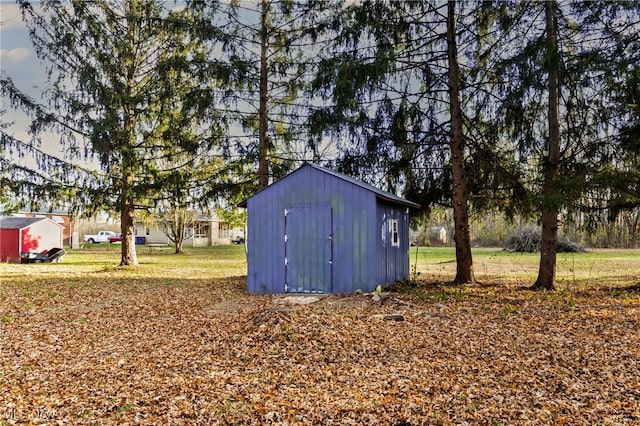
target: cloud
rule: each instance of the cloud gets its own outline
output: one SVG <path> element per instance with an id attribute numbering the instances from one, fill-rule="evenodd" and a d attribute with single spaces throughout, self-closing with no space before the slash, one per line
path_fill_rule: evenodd
<path id="1" fill-rule="evenodd" d="M 27 59 L 31 56 L 31 50 L 27 48 L 21 47 L 20 48 L 8 49 L 0 49 L 0 58 L 3 60 L 8 60 L 14 62 L 19 62 L 23 61 Z"/>
<path id="2" fill-rule="evenodd" d="M 25 26 L 22 21 L 21 14 L 18 4 L 11 4 L 0 1 L 0 14 L 1 30 L 7 30 Z"/>

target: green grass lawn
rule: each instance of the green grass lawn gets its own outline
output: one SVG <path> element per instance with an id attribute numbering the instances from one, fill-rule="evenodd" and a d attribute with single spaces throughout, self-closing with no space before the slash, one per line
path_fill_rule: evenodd
<path id="1" fill-rule="evenodd" d="M 601 285 L 613 287 L 637 284 L 640 280 L 640 250 L 594 250 L 587 253 L 559 253 L 557 259 L 557 285 L 562 288 L 595 285 Z M 505 283 L 520 281 L 524 285 L 532 284 L 536 279 L 540 257 L 540 253 L 511 253 L 495 248 L 477 248 L 472 250 L 475 278 L 482 282 Z M 455 275 L 455 248 L 410 248 L 410 270 L 419 272 L 419 280 L 442 282 L 451 281 Z"/>
<path id="2" fill-rule="evenodd" d="M 21 265 L 15 264 L 0 264 L 0 278 L 26 282 L 45 272 L 48 276 L 61 275 L 69 278 L 75 275 L 83 278 L 136 279 L 153 280 L 180 277 L 184 279 L 207 279 L 246 275 L 247 267 L 244 247 L 239 245 L 204 247 L 185 247 L 185 254 L 175 255 L 172 247 L 137 246 L 139 267 L 119 267 L 120 245 L 96 244 L 77 250 L 69 250 L 61 263 Z M 579 288 L 592 285 L 615 287 L 636 284 L 640 281 L 640 250 L 594 250 L 587 253 L 559 253 L 557 260 L 557 281 L 560 288 Z M 536 279 L 539 260 L 539 253 L 511 253 L 495 248 L 477 248 L 472 251 L 476 277 L 481 283 L 530 285 Z M 454 248 L 447 247 L 421 248 L 410 248 L 410 264 L 411 278 L 430 283 L 445 283 L 453 280 L 456 266 Z"/>
<path id="3" fill-rule="evenodd" d="M 79 250 L 68 250 L 61 263 L 39 264 L 30 265 L 0 264 L 0 271 L 4 279 L 27 280 L 43 273 L 50 277 L 56 274 L 67 276 L 90 273 L 92 277 L 131 278 L 151 280 L 173 276 L 188 278 L 216 278 L 247 275 L 247 267 L 244 246 L 237 245 L 206 247 L 185 247 L 185 254 L 175 255 L 172 247 L 136 246 L 140 266 L 133 268 L 118 267 L 120 260 L 120 245 L 95 244 Z M 560 288 L 600 285 L 612 287 L 636 284 L 640 281 L 640 250 L 596 250 L 586 253 L 559 253 L 557 263 L 557 281 Z M 495 248 L 477 248 L 472 251 L 476 280 L 485 283 L 506 284 L 519 282 L 523 285 L 530 284 L 536 279 L 540 257 L 539 253 L 511 253 Z M 455 249 L 451 247 L 411 247 L 409 261 L 412 278 L 432 283 L 445 283 L 453 280 L 455 273 Z"/>

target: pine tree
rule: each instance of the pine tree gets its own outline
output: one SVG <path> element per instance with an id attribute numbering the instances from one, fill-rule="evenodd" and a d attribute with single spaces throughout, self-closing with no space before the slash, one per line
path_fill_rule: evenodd
<path id="1" fill-rule="evenodd" d="M 453 202 L 457 267 L 456 284 L 474 282 L 473 268 L 468 229 L 468 194 L 465 169 L 469 156 L 469 147 L 465 145 L 469 128 L 465 123 L 465 112 L 460 100 L 463 77 L 458 68 L 456 2 L 447 3 L 447 10 L 441 5 L 428 2 L 365 2 L 344 8 L 331 29 L 338 28 L 335 49 L 323 59 L 314 87 L 333 101 L 313 115 L 312 127 L 341 141 L 342 156 L 339 162 L 340 169 L 350 174 L 383 183 L 386 190 L 402 192 L 404 196 L 420 203 L 427 209 L 436 204 Z"/>
<path id="2" fill-rule="evenodd" d="M 256 3 L 232 2 L 228 6 L 210 5 L 209 18 L 213 25 L 224 29 L 227 40 L 217 59 L 228 62 L 233 69 L 230 88 L 224 100 L 229 117 L 234 122 L 231 139 L 237 141 L 236 146 L 230 147 L 230 155 L 235 153 L 241 163 L 254 162 L 256 166 L 257 185 L 242 190 L 249 193 L 266 186 L 273 180 L 282 176 L 298 163 L 310 159 L 314 152 L 306 146 L 305 118 L 308 113 L 310 100 L 305 90 L 308 82 L 311 68 L 315 66 L 313 58 L 315 54 L 313 40 L 317 25 L 317 17 L 326 12 L 329 2 L 323 1 L 300 2 L 264 0 Z"/>
<path id="3" fill-rule="evenodd" d="M 539 215 L 544 230 L 539 275 L 533 287 L 551 289 L 555 287 L 556 241 L 560 220 L 571 217 L 571 212 L 578 211 L 590 215 L 609 205 L 613 181 L 605 176 L 620 166 L 619 155 L 627 152 L 616 136 L 622 124 L 619 105 L 616 97 L 631 63 L 637 62 L 637 54 L 632 46 L 637 45 L 638 34 L 632 27 L 637 21 L 637 5 L 619 3 L 563 2 L 546 1 L 544 5 L 533 3 L 498 4 L 501 13 L 493 20 L 500 47 L 489 53 L 496 74 L 501 77 L 495 86 L 497 103 L 494 125 L 504 136 L 512 139 L 518 159 L 529 169 L 521 183 L 533 197 L 528 213 Z"/>
<path id="4" fill-rule="evenodd" d="M 219 143 L 219 116 L 215 110 L 215 88 L 221 74 L 226 72 L 219 69 L 203 74 L 197 63 L 204 60 L 200 33 L 194 30 L 200 21 L 197 8 L 167 10 L 161 1 L 124 0 L 119 2 L 95 0 L 62 5 L 55 1 L 42 1 L 41 11 L 24 0 L 19 3 L 38 56 L 50 65 L 51 89 L 49 93 L 49 105 L 27 105 L 35 118 L 33 128 L 36 132 L 49 128 L 59 131 L 63 145 L 70 154 L 84 154 L 84 160 L 97 162 L 107 178 L 94 184 L 94 192 L 82 203 L 88 208 L 113 208 L 119 212 L 123 237 L 121 265 L 137 265 L 134 241 L 135 210 L 152 208 L 154 198 L 158 198 L 162 184 L 176 167 L 177 158 L 186 155 L 208 155 Z M 161 168 L 168 163 L 171 167 L 168 171 Z"/>
<path id="5" fill-rule="evenodd" d="M 465 174 L 465 152 L 462 111 L 460 101 L 460 91 L 461 79 L 459 70 L 456 33 L 456 23 L 455 14 L 456 4 L 455 0 L 449 0 L 447 11 L 447 47 L 448 67 L 449 105 L 451 120 L 450 128 L 451 138 L 451 163 L 453 192 L 452 196 L 455 230 L 454 235 L 456 250 L 456 274 L 453 283 L 458 284 L 475 283 L 473 268 L 469 230 L 468 197 L 467 184 Z"/>
<path id="6" fill-rule="evenodd" d="M 532 288 L 542 288 L 551 291 L 555 286 L 558 222 L 559 206 L 557 200 L 558 196 L 555 185 L 556 178 L 560 163 L 559 82 L 559 58 L 556 20 L 557 8 L 556 0 L 546 0 L 545 5 L 546 39 L 547 45 L 545 63 L 547 64 L 548 80 L 548 140 L 545 150 L 547 154 L 544 160 L 543 167 L 544 174 L 542 208 L 542 228 L 540 248 L 540 261 L 538 277 Z"/>

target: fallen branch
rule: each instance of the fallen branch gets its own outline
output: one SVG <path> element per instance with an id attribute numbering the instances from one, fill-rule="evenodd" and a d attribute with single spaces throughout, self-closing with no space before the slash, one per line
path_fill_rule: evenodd
<path id="1" fill-rule="evenodd" d="M 396 297 L 394 297 L 393 300 L 397 303 L 403 305 L 412 307 L 421 308 L 421 306 L 407 302 L 403 301 L 403 300 Z"/>

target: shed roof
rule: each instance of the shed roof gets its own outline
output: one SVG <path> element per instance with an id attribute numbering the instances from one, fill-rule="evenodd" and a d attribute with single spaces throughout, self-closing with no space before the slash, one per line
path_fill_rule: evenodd
<path id="1" fill-rule="evenodd" d="M 5 217 L 0 217 L 0 229 L 22 229 L 27 227 L 33 224 L 43 220 L 49 221 L 59 226 L 60 225 L 46 218 L 42 217 L 28 217 L 10 216 Z"/>
<path id="2" fill-rule="evenodd" d="M 310 167 L 317 170 L 360 187 L 366 190 L 373 192 L 377 198 L 391 203 L 398 204 L 413 208 L 420 208 L 420 205 L 391 193 L 377 188 L 362 181 L 341 173 L 310 163 L 305 163 L 298 169 L 292 172 L 288 176 L 305 167 Z M 248 199 L 269 188 L 267 187 L 248 198 L 238 204 L 239 207 L 246 207 Z M 277 184 L 277 181 L 271 185 Z"/>

